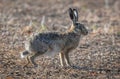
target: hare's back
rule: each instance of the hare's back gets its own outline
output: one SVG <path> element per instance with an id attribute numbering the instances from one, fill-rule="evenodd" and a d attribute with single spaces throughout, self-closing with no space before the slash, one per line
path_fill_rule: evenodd
<path id="1" fill-rule="evenodd" d="M 60 35 L 57 33 L 53 33 L 55 32 L 51 33 L 41 33 L 35 36 L 34 37 L 31 41 L 30 49 L 32 49 L 32 51 L 37 52 L 46 52 L 47 54 L 50 53 L 48 54 L 58 52 L 64 48 L 62 47 L 66 44 L 65 43 L 62 38 L 61 35 Z"/>
<path id="2" fill-rule="evenodd" d="M 36 36 L 38 39 L 43 40 L 51 40 L 49 41 L 53 40 L 56 40 L 60 38 L 62 36 L 56 32 L 51 32 L 49 33 L 41 33 Z"/>

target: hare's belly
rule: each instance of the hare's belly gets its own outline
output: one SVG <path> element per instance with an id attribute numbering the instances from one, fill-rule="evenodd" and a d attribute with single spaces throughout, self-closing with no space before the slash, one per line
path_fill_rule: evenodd
<path id="1" fill-rule="evenodd" d="M 55 46 L 51 48 L 50 47 L 46 53 L 45 51 L 45 55 L 49 56 L 53 56 L 61 52 L 59 51 L 61 50 L 59 46 Z"/>

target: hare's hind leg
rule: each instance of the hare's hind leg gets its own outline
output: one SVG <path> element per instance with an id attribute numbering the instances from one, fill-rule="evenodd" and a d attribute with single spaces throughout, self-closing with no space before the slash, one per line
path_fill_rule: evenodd
<path id="1" fill-rule="evenodd" d="M 65 66 L 64 57 L 64 53 L 62 52 L 59 53 L 60 58 L 60 62 L 62 67 Z"/>
<path id="2" fill-rule="evenodd" d="M 27 66 L 30 62 L 30 56 L 27 56 L 26 58 L 27 64 L 24 65 L 24 67 L 28 67 Z"/>
<path id="3" fill-rule="evenodd" d="M 37 53 L 36 53 L 30 57 L 30 61 L 34 66 L 35 67 L 39 66 L 35 63 L 35 58 L 40 55 Z"/>
<path id="4" fill-rule="evenodd" d="M 29 63 L 30 65 L 31 59 L 30 61 L 30 56 L 28 56 L 26 57 L 27 65 L 26 63 L 23 67 L 24 71 L 25 69 L 28 65 Z"/>
<path id="5" fill-rule="evenodd" d="M 35 63 L 35 59 L 38 55 L 37 52 L 36 54 L 29 56 L 27 56 L 26 60 L 27 58 L 27 64 L 24 64 L 26 65 L 22 68 L 28 67 L 26 66 L 31 63 L 32 64 L 36 67 L 37 67 L 37 64 Z"/>

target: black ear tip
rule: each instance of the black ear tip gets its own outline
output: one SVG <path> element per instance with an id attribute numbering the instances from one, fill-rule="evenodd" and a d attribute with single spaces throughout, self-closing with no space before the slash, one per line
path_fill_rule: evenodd
<path id="1" fill-rule="evenodd" d="M 73 10 L 76 10 L 74 7 Z"/>
<path id="2" fill-rule="evenodd" d="M 69 8 L 70 13 L 72 10 L 72 8 Z"/>
<path id="3" fill-rule="evenodd" d="M 77 9 L 75 8 L 72 10 L 77 12 Z"/>
<path id="4" fill-rule="evenodd" d="M 72 8 L 68 8 L 71 9 L 72 11 Z"/>

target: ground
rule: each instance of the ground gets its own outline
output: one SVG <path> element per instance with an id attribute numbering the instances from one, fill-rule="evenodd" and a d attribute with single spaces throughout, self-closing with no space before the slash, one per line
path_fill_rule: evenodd
<path id="1" fill-rule="evenodd" d="M 0 79 L 120 79 L 120 1 L 118 0 L 63 0 L 0 0 Z M 28 39 L 31 33 L 40 32 L 41 32 L 41 28 L 44 32 L 47 31 L 52 31 L 65 32 L 70 26 L 72 24 L 68 14 L 68 10 L 70 7 L 74 7 L 78 9 L 79 13 L 79 22 L 83 23 L 87 28 L 89 32 L 89 34 L 81 39 L 79 46 L 75 50 L 70 53 L 70 60 L 73 66 L 72 68 L 68 67 L 61 67 L 60 64 L 58 55 L 55 56 L 51 58 L 51 57 L 40 56 L 36 61 L 39 65 L 39 67 L 35 68 L 31 68 L 30 64 L 28 68 L 23 69 L 23 67 L 26 63 L 26 60 L 20 58 L 20 52 L 24 50 L 24 43 L 27 37 Z M 30 29 L 26 27 L 31 27 L 31 29 Z"/>

